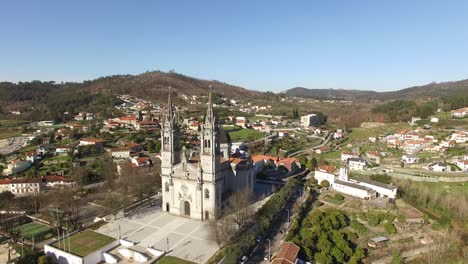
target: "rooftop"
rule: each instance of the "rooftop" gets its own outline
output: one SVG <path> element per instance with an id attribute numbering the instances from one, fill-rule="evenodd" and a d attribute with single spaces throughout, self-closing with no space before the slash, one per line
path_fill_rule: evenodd
<path id="1" fill-rule="evenodd" d="M 111 237 L 98 233 L 88 229 L 81 232 L 75 234 L 67 238 L 66 237 L 68 247 L 68 241 L 70 244 L 70 252 L 69 249 L 67 246 L 65 251 L 68 251 L 73 254 L 79 256 L 84 257 L 94 252 L 115 241 L 115 239 Z M 50 246 L 63 250 L 63 243 L 59 248 L 59 244 L 60 240 L 56 242 L 50 245 Z"/>
<path id="2" fill-rule="evenodd" d="M 357 189 L 368 191 L 370 190 L 370 189 L 364 186 L 360 185 L 356 183 L 349 182 L 349 181 L 336 180 L 334 181 L 335 183 L 333 184 L 338 184 L 350 187 Z"/>

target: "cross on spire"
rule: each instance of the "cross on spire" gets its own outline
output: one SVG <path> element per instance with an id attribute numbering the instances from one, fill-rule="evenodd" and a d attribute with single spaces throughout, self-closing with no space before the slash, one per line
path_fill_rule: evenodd
<path id="1" fill-rule="evenodd" d="M 210 84 L 209 88 L 210 88 L 209 94 L 208 105 L 207 112 L 206 116 L 205 121 L 206 124 L 210 123 L 214 123 L 215 118 L 214 117 L 213 105 L 212 98 L 212 88 Z"/>

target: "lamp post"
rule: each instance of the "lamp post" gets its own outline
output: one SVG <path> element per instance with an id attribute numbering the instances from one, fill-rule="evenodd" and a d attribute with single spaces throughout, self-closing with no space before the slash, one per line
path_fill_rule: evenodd
<path id="1" fill-rule="evenodd" d="M 270 239 L 266 239 L 268 240 L 268 260 L 270 263 L 271 259 L 271 240 Z"/>

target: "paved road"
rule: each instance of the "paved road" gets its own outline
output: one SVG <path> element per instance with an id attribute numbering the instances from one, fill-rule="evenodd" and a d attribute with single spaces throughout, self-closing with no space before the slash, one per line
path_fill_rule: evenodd
<path id="1" fill-rule="evenodd" d="M 289 154 L 288 157 L 291 157 L 299 155 L 305 153 L 313 151 L 323 146 L 327 145 L 331 138 L 331 133 L 330 133 L 327 131 L 326 131 L 324 136 L 325 140 L 320 144 L 311 148 L 310 148 L 303 150 L 302 150 Z"/>
<path id="2" fill-rule="evenodd" d="M 23 147 L 24 143 L 24 141 L 22 137 L 12 137 L 14 138 L 9 138 L 1 141 L 0 144 L 0 154 L 6 155 L 11 153 L 17 150 L 22 147 Z"/>

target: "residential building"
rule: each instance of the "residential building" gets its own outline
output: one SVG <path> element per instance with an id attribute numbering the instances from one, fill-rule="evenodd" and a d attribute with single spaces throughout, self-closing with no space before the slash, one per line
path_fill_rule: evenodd
<path id="1" fill-rule="evenodd" d="M 79 147 L 80 146 L 94 145 L 98 151 L 102 150 L 103 146 L 105 142 L 105 140 L 94 138 L 82 138 L 84 139 L 80 139 Z"/>
<path id="2" fill-rule="evenodd" d="M 350 170 L 364 170 L 367 166 L 367 161 L 361 158 L 352 158 L 348 159 L 348 165 Z"/>
<path id="3" fill-rule="evenodd" d="M 271 263 L 274 264 L 296 264 L 298 261 L 298 256 L 300 249 L 295 243 L 289 242 L 284 242 L 281 246 L 278 253 L 277 253 L 275 257 Z"/>
<path id="4" fill-rule="evenodd" d="M 462 118 L 468 116 L 468 107 L 463 107 L 465 108 L 462 108 L 454 110 L 451 111 L 452 115 L 452 117 Z"/>
<path id="5" fill-rule="evenodd" d="M 457 166 L 464 172 L 468 172 L 468 160 L 466 159 L 464 160 L 458 160 L 456 163 Z"/>
<path id="6" fill-rule="evenodd" d="M 443 172 L 447 171 L 447 165 L 445 163 L 441 162 L 436 162 L 428 165 L 428 169 L 431 171 L 438 172 Z"/>
<path id="7" fill-rule="evenodd" d="M 314 126 L 320 126 L 317 114 L 307 114 L 309 115 L 301 116 L 301 125 L 305 127 Z"/>
<path id="8" fill-rule="evenodd" d="M 356 153 L 354 153 L 350 151 L 343 151 L 341 154 L 341 161 L 347 161 L 351 158 L 359 158 L 360 155 Z"/>
<path id="9" fill-rule="evenodd" d="M 407 155 L 403 155 L 402 158 L 402 162 L 404 162 L 406 164 L 410 164 L 419 163 L 419 157 L 415 155 L 411 155 L 409 154 Z"/>
<path id="10" fill-rule="evenodd" d="M 25 171 L 31 167 L 31 162 L 23 160 L 17 159 L 7 164 L 7 169 L 6 167 L 3 171 L 3 175 L 7 176 Z"/>

